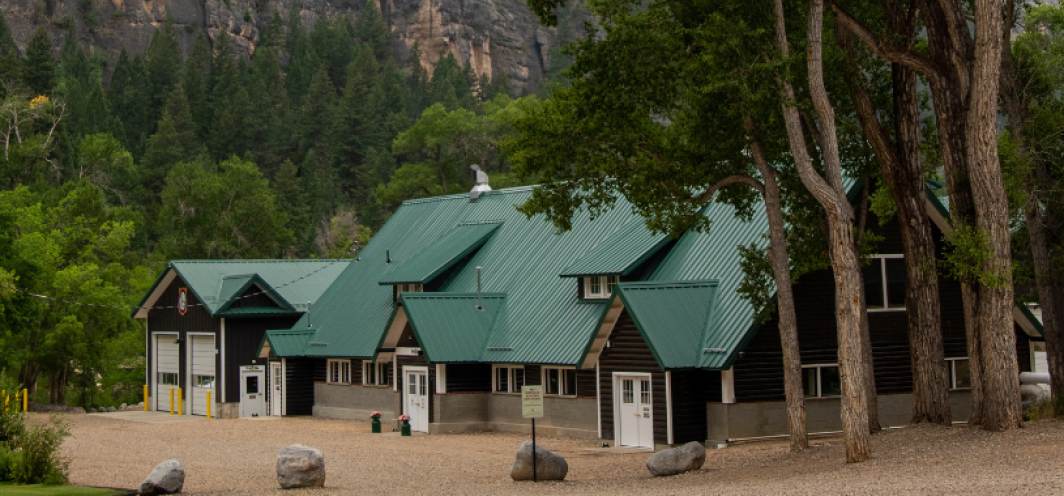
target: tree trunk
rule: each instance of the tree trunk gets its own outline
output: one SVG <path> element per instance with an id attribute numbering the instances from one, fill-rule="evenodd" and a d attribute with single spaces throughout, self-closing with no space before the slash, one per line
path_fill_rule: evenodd
<path id="1" fill-rule="evenodd" d="M 1059 291 L 1059 283 L 1053 275 L 1052 259 L 1046 234 L 1048 212 L 1043 216 L 1041 191 L 1052 191 L 1051 182 L 1045 163 L 1040 155 L 1032 153 L 1025 130 L 1030 114 L 1011 52 L 1011 28 L 1014 3 L 1010 0 L 1005 8 L 1009 19 L 1005 24 L 1001 71 L 1001 99 L 1013 140 L 1017 143 L 1019 154 L 1031 161 L 1034 167 L 1033 173 L 1026 178 L 1025 187 L 1028 197 L 1024 210 L 1032 257 L 1038 299 L 1042 312 L 1041 317 L 1046 349 L 1047 363 L 1050 375 L 1054 414 L 1058 416 L 1064 415 L 1064 334 L 1061 330 L 1056 296 Z"/>
<path id="2" fill-rule="evenodd" d="M 777 304 L 783 361 L 788 425 L 791 451 L 798 452 L 808 448 L 808 440 L 801 361 L 789 261 L 789 252 L 786 237 L 785 223 L 782 211 L 781 193 L 776 180 L 776 173 L 765 157 L 759 141 L 755 138 L 753 121 L 748 115 L 744 120 L 744 126 L 751 141 L 751 153 L 764 182 L 764 198 L 769 227 L 770 243 L 768 252 L 773 268 L 777 290 Z"/>
<path id="3" fill-rule="evenodd" d="M 20 369 L 19 380 L 21 387 L 28 390 L 30 394 L 35 394 L 37 389 L 37 382 L 39 374 L 39 365 L 36 361 L 32 359 L 25 362 Z"/>
<path id="4" fill-rule="evenodd" d="M 994 431 L 1022 426 L 1017 362 L 1012 314 L 1013 297 L 1008 206 L 998 157 L 996 123 L 1002 44 L 1002 15 L 1000 2 L 992 0 L 975 0 L 976 31 L 967 127 L 969 135 L 966 151 L 973 197 L 979 200 L 975 202 L 976 228 L 986 236 L 989 253 L 981 268 L 982 273 L 993 278 L 991 283 L 983 285 L 977 315 L 982 347 L 983 372 L 984 428 Z"/>
<path id="5" fill-rule="evenodd" d="M 822 28 L 823 0 L 812 0 L 810 5 L 808 61 L 810 88 L 822 130 L 825 177 L 821 177 L 814 168 L 807 151 L 798 111 L 790 105 L 795 101 L 793 89 L 785 78 L 781 78 L 782 107 L 790 145 L 801 180 L 826 211 L 829 226 L 830 256 L 835 280 L 836 298 L 836 317 L 839 351 L 839 364 L 843 393 L 841 413 L 848 463 L 867 461 L 871 451 L 866 396 L 866 385 L 862 364 L 861 302 L 860 265 L 854 249 L 853 227 L 854 215 L 842 185 L 833 112 L 823 85 L 822 58 Z M 774 0 L 776 22 L 776 42 L 784 60 L 789 56 L 782 0 Z"/>

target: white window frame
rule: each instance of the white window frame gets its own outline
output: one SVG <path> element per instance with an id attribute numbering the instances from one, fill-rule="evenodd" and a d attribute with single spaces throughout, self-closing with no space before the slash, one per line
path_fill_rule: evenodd
<path id="1" fill-rule="evenodd" d="M 817 394 L 814 396 L 804 396 L 804 390 L 803 393 L 804 399 L 838 398 L 842 395 L 823 395 L 823 379 L 821 369 L 826 368 L 832 368 L 839 369 L 839 363 L 826 363 L 824 364 L 816 364 L 802 365 L 803 373 L 802 381 L 804 386 L 804 370 L 809 369 L 817 369 Z M 840 378 L 841 376 L 841 370 L 840 372 Z"/>
<path id="2" fill-rule="evenodd" d="M 403 284 L 396 284 L 396 293 L 397 295 L 401 294 L 405 292 L 424 292 L 424 288 L 423 284 L 419 283 L 407 283 Z"/>
<path id="3" fill-rule="evenodd" d="M 563 397 L 573 397 L 577 396 L 577 372 L 575 367 L 542 367 L 541 372 L 541 379 L 540 381 L 544 388 L 544 395 Z M 559 376 L 559 391 L 555 392 L 548 392 L 549 386 L 549 373 L 552 371 L 557 371 Z M 573 392 L 565 392 L 566 384 L 565 375 L 572 374 L 573 378 Z"/>
<path id="4" fill-rule="evenodd" d="M 522 392 L 520 387 L 526 384 L 526 378 L 524 374 L 524 365 L 493 365 L 492 372 L 492 392 L 496 394 L 513 394 Z M 507 391 L 498 391 L 498 374 L 500 369 L 507 369 Z M 516 370 L 522 370 L 522 376 L 521 385 L 515 387 Z"/>
<path id="5" fill-rule="evenodd" d="M 965 356 L 963 357 L 949 357 L 944 359 L 948 365 L 948 375 L 947 377 L 949 390 L 970 390 L 971 386 L 957 387 L 956 370 L 956 363 L 960 361 L 969 361 L 969 357 Z"/>
<path id="6" fill-rule="evenodd" d="M 332 384 L 351 384 L 351 360 L 337 359 L 329 359 L 327 362 L 327 383 Z M 334 365 L 336 368 L 334 375 Z"/>
<path id="7" fill-rule="evenodd" d="M 593 276 L 582 278 L 584 289 L 584 299 L 605 299 L 611 297 L 616 286 L 619 282 L 619 276 Z M 592 281 L 595 281 L 599 287 L 599 291 L 595 292 L 592 291 Z"/>
<path id="8" fill-rule="evenodd" d="M 391 368 L 391 362 L 376 362 L 368 360 L 363 360 L 362 365 L 362 385 L 371 386 L 389 386 L 388 376 L 388 372 Z M 367 370 L 373 370 L 374 379 L 372 382 L 367 380 L 368 375 Z"/>
<path id="9" fill-rule="evenodd" d="M 873 264 L 879 264 L 880 268 L 883 299 L 884 306 L 867 306 L 867 312 L 898 312 L 906 310 L 904 303 L 899 307 L 891 307 L 887 291 L 888 285 L 886 266 L 886 259 L 904 259 L 904 254 L 877 254 L 866 257 L 871 260 Z"/>

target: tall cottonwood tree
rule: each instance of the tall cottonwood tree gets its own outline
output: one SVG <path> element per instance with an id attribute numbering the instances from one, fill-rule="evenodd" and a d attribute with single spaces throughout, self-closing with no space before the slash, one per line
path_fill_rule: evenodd
<path id="1" fill-rule="evenodd" d="M 902 64 L 918 72 L 928 80 L 934 104 L 938 142 L 950 197 L 952 222 L 956 228 L 952 243 L 968 248 L 955 252 L 950 260 L 952 272 L 961 278 L 969 359 L 972 381 L 973 411 L 969 422 L 993 431 L 1019 427 L 1022 422 L 1012 314 L 1013 298 L 1008 204 L 998 155 L 996 120 L 1003 39 L 1002 5 L 991 0 L 973 1 L 974 22 L 970 28 L 966 2 L 918 0 L 919 14 L 927 36 L 927 54 L 897 44 L 892 37 L 882 37 L 837 4 L 833 6 L 837 19 L 877 55 L 891 62 Z"/>

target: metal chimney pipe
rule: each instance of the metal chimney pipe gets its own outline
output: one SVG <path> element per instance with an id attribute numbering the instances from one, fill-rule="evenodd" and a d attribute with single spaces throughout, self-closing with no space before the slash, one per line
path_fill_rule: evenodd
<path id="1" fill-rule="evenodd" d="M 312 327 L 311 324 L 311 310 L 312 302 L 308 301 L 307 304 L 308 309 L 307 313 L 308 321 L 308 329 Z"/>
<path id="2" fill-rule="evenodd" d="M 477 309 L 483 311 L 482 301 L 481 273 L 482 267 L 476 267 L 477 277 L 477 286 L 478 302 Z"/>

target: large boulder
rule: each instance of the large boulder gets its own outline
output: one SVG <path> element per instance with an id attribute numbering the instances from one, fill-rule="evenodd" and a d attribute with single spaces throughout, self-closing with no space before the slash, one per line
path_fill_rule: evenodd
<path id="1" fill-rule="evenodd" d="M 276 466 L 278 482 L 283 489 L 313 487 L 324 487 L 326 473 L 323 454 L 319 450 L 302 445 L 291 445 L 283 448 L 278 452 Z"/>
<path id="2" fill-rule="evenodd" d="M 114 406 L 110 406 L 107 408 L 107 412 L 110 413 L 116 412 L 116 408 Z"/>
<path id="3" fill-rule="evenodd" d="M 185 476 L 185 472 L 179 461 L 175 459 L 170 459 L 156 466 L 140 486 L 139 494 L 144 495 L 149 495 L 172 494 L 181 492 Z"/>
<path id="4" fill-rule="evenodd" d="M 649 457 L 646 462 L 646 466 L 654 476 L 669 476 L 700 469 L 705 462 L 706 452 L 705 446 L 698 442 L 690 442 L 682 446 L 675 448 L 663 450 Z"/>
<path id="5" fill-rule="evenodd" d="M 538 444 L 535 449 L 535 472 L 537 480 L 564 480 L 568 471 L 568 465 L 564 458 L 545 449 Z M 515 461 L 511 469 L 510 476 L 514 481 L 533 480 L 532 442 L 525 441 L 520 447 L 516 455 Z"/>

